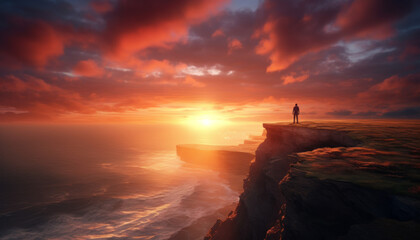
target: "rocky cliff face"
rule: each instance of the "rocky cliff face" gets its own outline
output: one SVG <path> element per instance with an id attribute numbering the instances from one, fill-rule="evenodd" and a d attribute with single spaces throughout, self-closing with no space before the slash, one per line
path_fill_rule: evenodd
<path id="1" fill-rule="evenodd" d="M 349 147 L 362 146 L 363 142 L 353 139 L 344 132 L 326 129 L 264 124 L 267 134 L 266 140 L 257 148 L 255 161 L 251 165 L 249 175 L 244 181 L 244 191 L 241 195 L 239 203 L 224 221 L 218 220 L 206 236 L 206 240 L 223 240 L 300 239 L 395 239 L 396 235 L 400 239 L 415 239 L 419 234 L 420 207 L 418 199 L 407 196 L 400 196 L 386 191 L 369 188 L 350 182 L 322 179 L 308 176 L 307 172 L 292 166 L 302 161 L 295 153 L 310 151 L 321 148 Z"/>
<path id="2" fill-rule="evenodd" d="M 238 146 L 212 146 L 208 145 L 186 144 L 176 145 L 177 154 L 182 161 L 206 168 L 207 169 L 212 169 L 221 172 L 225 172 L 235 174 L 239 174 L 243 176 L 247 174 L 248 170 L 249 163 L 254 159 L 254 154 L 256 147 L 250 148 L 242 148 Z"/>

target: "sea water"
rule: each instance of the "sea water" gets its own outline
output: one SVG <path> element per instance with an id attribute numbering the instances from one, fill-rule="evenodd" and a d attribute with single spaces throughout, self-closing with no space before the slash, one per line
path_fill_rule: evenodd
<path id="1" fill-rule="evenodd" d="M 0 125 L 0 239 L 124 239 L 166 239 L 197 220 L 237 201 L 239 196 L 217 172 L 189 165 L 183 162 L 176 156 L 175 145 L 186 143 L 217 144 L 239 144 L 250 134 L 261 134 L 262 129 L 259 125 L 229 126 L 205 130 L 187 126 L 127 125 L 36 125 Z"/>

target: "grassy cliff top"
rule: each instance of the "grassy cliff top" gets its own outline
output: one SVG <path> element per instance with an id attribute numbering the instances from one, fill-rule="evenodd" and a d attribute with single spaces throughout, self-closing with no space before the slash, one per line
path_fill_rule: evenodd
<path id="1" fill-rule="evenodd" d="M 298 159 L 298 162 L 292 167 L 292 171 L 302 171 L 308 176 L 323 179 L 328 179 L 349 182 L 371 188 L 383 190 L 398 194 L 420 198 L 420 121 L 393 121 L 369 120 L 354 122 L 345 121 L 303 122 L 297 126 L 321 129 L 327 129 L 343 131 L 353 138 L 361 142 L 358 146 L 350 147 L 319 148 L 312 151 L 297 153 L 290 156 Z"/>

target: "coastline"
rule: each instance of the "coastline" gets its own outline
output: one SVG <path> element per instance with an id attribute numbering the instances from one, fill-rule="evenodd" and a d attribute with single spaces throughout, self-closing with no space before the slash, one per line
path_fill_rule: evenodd
<path id="1" fill-rule="evenodd" d="M 402 128 L 397 124 L 392 125 L 375 123 L 308 123 L 297 126 L 280 124 L 263 124 L 267 131 L 267 139 L 257 148 L 255 161 L 251 165 L 249 174 L 244 183 L 244 191 L 235 210 L 231 212 L 225 220 L 218 220 L 209 231 L 205 239 L 250 239 L 254 240 L 261 239 L 391 239 L 396 236 L 404 236 L 403 239 L 415 239 L 419 234 L 420 204 L 418 187 L 418 171 L 409 176 L 412 167 L 419 169 L 418 152 L 415 144 L 419 143 L 419 122 Z M 397 133 L 412 131 L 408 140 Z M 393 188 L 385 185 L 394 181 Z M 389 141 L 389 135 L 393 135 L 395 139 Z"/>

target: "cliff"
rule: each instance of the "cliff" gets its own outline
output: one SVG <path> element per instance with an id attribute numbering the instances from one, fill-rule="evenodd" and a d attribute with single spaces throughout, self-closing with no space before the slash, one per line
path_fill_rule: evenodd
<path id="1" fill-rule="evenodd" d="M 180 159 L 185 162 L 188 167 L 211 169 L 217 171 L 219 176 L 228 184 L 230 188 L 236 192 L 238 196 L 243 190 L 242 186 L 243 180 L 248 174 L 250 162 L 255 158 L 255 152 L 260 143 L 264 141 L 266 137 L 264 131 L 263 134 L 258 136 L 249 136 L 242 144 L 236 145 L 214 145 L 192 144 L 180 144 L 176 146 L 176 152 Z M 208 230 L 218 218 L 224 217 L 228 213 L 235 207 L 236 202 L 225 206 L 220 206 L 219 210 L 211 214 L 202 217 L 194 222 L 189 226 L 180 230 L 171 236 L 168 240 L 202 239 L 207 234 Z"/>
<path id="2" fill-rule="evenodd" d="M 199 145 L 201 144 L 182 144 L 176 146 L 177 154 L 181 160 L 189 163 L 209 169 L 236 174 L 246 175 L 248 171 L 249 167 L 249 163 L 254 159 L 254 153 L 257 146 L 253 147 L 227 146 Z"/>
<path id="3" fill-rule="evenodd" d="M 244 176 L 248 173 L 250 163 L 255 157 L 255 152 L 260 143 L 264 141 L 266 137 L 266 133 L 265 130 L 261 136 L 249 136 L 249 139 L 245 139 L 243 144 L 235 145 L 214 145 L 192 144 L 180 144 L 176 146 L 176 151 L 181 160 L 199 167 L 216 170 L 225 174 L 232 174 Z"/>
<path id="4" fill-rule="evenodd" d="M 251 164 L 248 177 L 244 181 L 243 187 L 244 191 L 236 208 L 224 221 L 218 220 L 210 230 L 205 239 L 221 240 L 300 239 L 417 239 L 420 233 L 419 160 L 419 123 L 400 128 L 384 123 L 377 124 L 343 123 L 308 123 L 297 126 L 273 124 L 264 124 L 268 138 L 257 148 L 255 161 Z"/>

